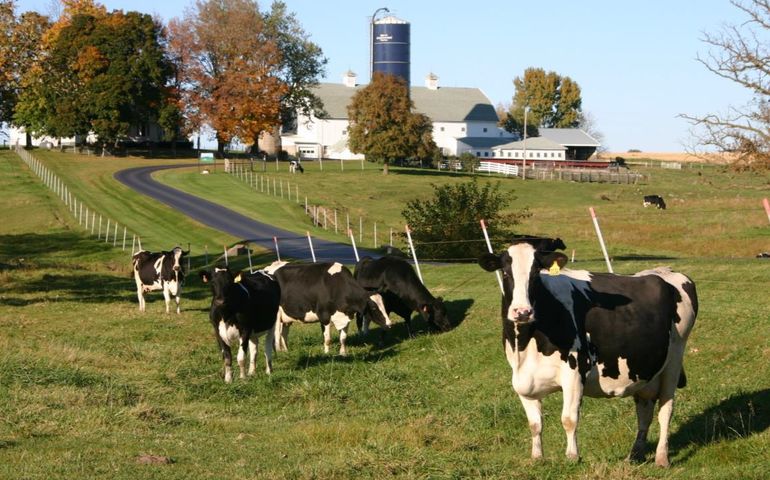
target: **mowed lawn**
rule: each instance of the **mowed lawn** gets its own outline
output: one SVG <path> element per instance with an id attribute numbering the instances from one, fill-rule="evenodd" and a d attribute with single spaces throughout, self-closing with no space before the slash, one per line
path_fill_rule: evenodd
<path id="1" fill-rule="evenodd" d="M 582 184 L 501 179 L 501 188 L 513 197 L 510 209 L 529 209 L 531 215 L 520 227 L 521 232 L 562 237 L 576 260 L 574 267 L 607 271 L 587 208 L 595 207 L 616 272 L 628 273 L 668 263 L 696 280 L 701 307 L 685 358 L 689 386 L 678 392 L 670 442 L 673 467 L 664 471 L 650 464 L 632 465 L 624 461 L 636 433 L 633 400 L 584 400 L 579 434 L 582 462 L 566 462 L 558 393 L 545 400 L 544 462 L 529 461 L 530 440 L 524 412 L 510 387 L 510 374 L 500 341 L 499 292 L 493 276 L 473 264 L 422 264 L 426 286 L 445 299 L 458 327 L 448 333 L 408 337 L 401 322 L 380 346 L 378 328 L 365 337 L 352 332 L 348 358 L 323 354 L 320 330 L 313 325 L 292 328 L 289 352 L 278 354 L 271 378 L 261 371 L 248 380 L 223 384 L 221 359 L 208 322 L 209 291 L 196 277 L 205 260 L 202 251 L 239 240 L 195 223 L 113 181 L 112 172 L 132 166 L 189 161 L 99 158 L 39 152 L 39 158 L 88 204 L 140 234 L 147 249 L 193 245 L 192 271 L 184 288 L 181 315 L 165 315 L 161 294 L 150 294 L 146 313 L 139 313 L 129 263 L 130 253 L 89 235 L 17 156 L 0 150 L 0 189 L 3 193 L 0 254 L 0 479 L 52 478 L 212 478 L 766 478 L 770 446 L 770 261 L 753 257 L 770 249 L 770 224 L 760 202 L 770 191 L 769 176 L 737 174 L 712 167 L 680 170 L 640 169 L 650 177 L 641 185 Z M 399 214 L 406 199 L 430 197 L 431 184 L 468 180 L 467 175 L 396 169 L 385 178 L 373 164 L 362 171 L 325 162 L 323 173 L 310 163 L 302 176 L 270 172 L 272 178 L 298 186 L 301 198 L 380 223 L 380 228 L 404 228 Z M 341 238 L 313 227 L 295 200 L 259 193 L 245 180 L 218 172 L 202 176 L 195 166 L 156 175 L 163 181 L 298 232 Z M 641 208 L 642 194 L 661 193 L 670 207 L 665 212 Z M 261 252 L 254 262 L 271 262 L 271 252 Z M 658 436 L 655 424 L 650 437 L 652 447 Z"/>

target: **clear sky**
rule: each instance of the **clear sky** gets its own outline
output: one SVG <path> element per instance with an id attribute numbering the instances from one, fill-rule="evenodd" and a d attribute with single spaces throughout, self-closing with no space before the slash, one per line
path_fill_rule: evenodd
<path id="1" fill-rule="evenodd" d="M 439 76 L 439 85 L 480 88 L 494 105 L 510 103 L 514 92 L 512 80 L 530 67 L 538 67 L 570 77 L 582 88 L 583 108 L 595 118 L 597 129 L 604 134 L 607 147 L 616 153 L 638 148 L 643 151 L 682 151 L 691 141 L 689 124 L 676 116 L 681 113 L 698 114 L 723 111 L 730 105 L 741 105 L 750 99 L 748 92 L 711 74 L 695 58 L 709 51 L 701 39 L 704 32 L 717 32 L 724 23 L 741 24 L 746 18 L 727 0 L 659 0 L 635 1 L 597 0 L 593 1 L 553 0 L 549 2 L 424 0 L 284 0 L 328 59 L 326 78 L 321 81 L 340 82 L 347 69 L 358 74 L 359 83 L 369 82 L 369 19 L 380 6 L 411 24 L 411 84 L 423 85 L 425 75 L 432 72 Z M 157 15 L 165 20 L 182 16 L 193 0 L 102 0 L 107 9 L 134 10 Z M 17 13 L 29 10 L 51 13 L 52 0 L 17 0 Z M 270 0 L 259 3 L 262 10 L 269 9 Z"/>

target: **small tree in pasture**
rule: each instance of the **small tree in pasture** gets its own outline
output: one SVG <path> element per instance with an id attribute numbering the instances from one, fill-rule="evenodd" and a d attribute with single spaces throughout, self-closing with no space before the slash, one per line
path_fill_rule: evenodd
<path id="1" fill-rule="evenodd" d="M 517 197 L 500 192 L 500 183 L 485 183 L 481 187 L 475 178 L 467 182 L 451 185 L 433 185 L 433 197 L 427 200 L 419 199 L 410 200 L 401 214 L 412 231 L 412 238 L 417 244 L 416 249 L 421 257 L 454 260 L 475 258 L 487 250 L 480 227 L 480 220 L 484 218 L 494 248 L 499 248 L 514 235 L 514 227 L 530 214 L 526 210 L 514 213 L 504 211 L 509 203 Z"/>

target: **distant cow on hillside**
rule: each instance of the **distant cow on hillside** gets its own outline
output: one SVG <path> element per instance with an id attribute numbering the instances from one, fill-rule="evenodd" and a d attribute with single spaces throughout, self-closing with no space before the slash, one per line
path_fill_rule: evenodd
<path id="1" fill-rule="evenodd" d="M 646 207 L 653 205 L 657 207 L 655 208 L 662 209 L 666 209 L 666 205 L 664 200 L 661 196 L 657 195 L 645 195 L 643 199 L 643 206 Z"/>
<path id="2" fill-rule="evenodd" d="M 185 275 L 182 265 L 182 258 L 187 255 L 189 251 L 183 251 L 181 247 L 176 246 L 172 250 L 155 253 L 143 250 L 134 254 L 132 258 L 134 277 L 136 285 L 140 311 L 145 311 L 145 304 L 144 293 L 151 291 L 162 290 L 165 299 L 166 313 L 169 313 L 171 296 L 174 296 L 177 307 L 176 311 L 180 314 L 180 291 Z"/>

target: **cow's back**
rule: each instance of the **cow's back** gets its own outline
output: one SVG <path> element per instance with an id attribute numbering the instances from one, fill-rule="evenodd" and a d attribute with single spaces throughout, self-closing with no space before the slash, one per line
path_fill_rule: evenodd
<path id="1" fill-rule="evenodd" d="M 566 311 L 574 311 L 574 318 L 582 348 L 581 365 L 591 367 L 585 378 L 585 394 L 590 396 L 625 395 L 632 393 L 659 374 L 666 365 L 671 339 L 671 329 L 677 317 L 676 307 L 679 297 L 677 290 L 658 276 L 651 275 L 638 277 L 608 274 L 592 274 L 590 283 L 576 282 L 571 299 L 573 303 Z M 562 298 L 561 303 L 570 302 Z"/>

